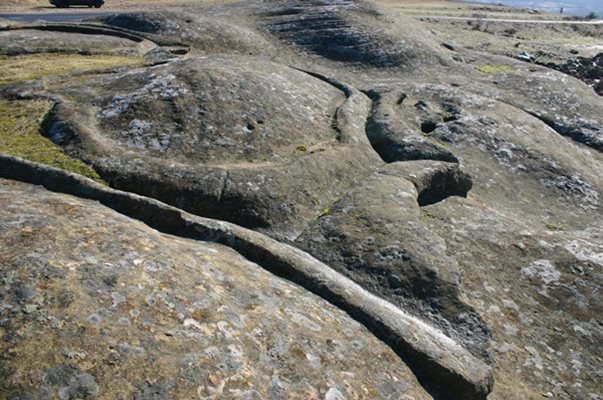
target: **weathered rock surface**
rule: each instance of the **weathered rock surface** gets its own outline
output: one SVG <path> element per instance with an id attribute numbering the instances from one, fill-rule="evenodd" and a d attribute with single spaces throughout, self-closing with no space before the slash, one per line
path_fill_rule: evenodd
<path id="1" fill-rule="evenodd" d="M 598 346 L 603 334 L 597 315 L 601 312 L 601 301 L 597 294 L 602 283 L 601 268 L 601 216 L 592 214 L 593 224 L 557 225 L 545 217 L 528 217 L 504 208 L 500 202 L 488 201 L 472 194 L 468 201 L 458 202 L 456 198 L 427 207 L 432 216 L 427 225 L 446 238 L 450 254 L 460 260 L 461 277 L 469 303 L 474 305 L 492 331 L 493 368 L 497 373 L 497 383 L 492 398 L 536 398 L 545 394 L 554 398 L 598 398 L 600 391 L 599 378 L 601 352 Z M 546 213 L 545 209 L 534 207 L 534 212 Z M 501 199 L 514 194 L 500 194 Z"/>
<path id="2" fill-rule="evenodd" d="M 453 196 L 423 207 L 423 225 L 433 236 L 446 238 L 446 255 L 458 261 L 459 278 L 466 293 L 465 300 L 492 331 L 494 369 L 499 372 L 493 398 L 521 398 L 535 398 L 542 393 L 561 398 L 596 397 L 600 387 L 596 377 L 601 351 L 593 346 L 601 339 L 601 331 L 596 317 L 585 309 L 598 310 L 602 305 L 596 294 L 601 284 L 601 250 L 600 227 L 603 223 L 600 199 L 603 188 L 603 169 L 601 153 L 558 134 L 544 123 L 519 109 L 490 98 L 473 94 L 451 86 L 426 84 L 377 89 L 388 93 L 395 91 L 404 94 L 404 101 L 397 106 L 395 97 L 390 99 L 388 125 L 394 127 L 399 118 L 419 131 L 426 109 L 438 118 L 426 136 L 431 140 L 446 146 L 472 178 L 472 188 L 466 199 Z M 571 337 L 567 346 L 557 343 L 564 336 Z M 404 137 L 404 131 L 398 131 L 399 136 Z"/>
<path id="3" fill-rule="evenodd" d="M 189 58 L 158 66 L 106 76 L 89 81 L 83 92 L 79 83 L 56 88 L 56 92 L 76 100 L 60 104 L 48 124 L 50 138 L 93 165 L 113 186 L 154 197 L 195 213 L 235 222 L 248 227 L 269 229 L 277 235 L 294 236 L 306 218 L 313 218 L 370 168 L 381 163 L 368 144 L 363 125 L 369 101 L 364 95 L 351 89 L 347 92 L 302 71 L 258 59 L 236 56 L 217 56 L 209 58 Z"/>
<path id="4" fill-rule="evenodd" d="M 158 44 L 165 45 L 184 45 L 192 48 L 195 54 L 217 54 L 225 52 L 245 55 L 270 54 L 274 47 L 258 33 L 251 29 L 247 29 L 242 20 L 234 21 L 228 18 L 219 18 L 180 12 L 171 12 L 139 12 L 110 15 L 92 20 L 109 26 L 135 32 Z"/>
<path id="5" fill-rule="evenodd" d="M 594 151 L 587 151 L 564 138 L 537 119 L 519 109 L 495 100 L 448 86 L 425 84 L 396 88 L 405 93 L 407 100 L 390 112 L 391 120 L 402 119 L 414 125 L 415 130 L 419 129 L 424 120 L 434 121 L 432 127 L 425 135 L 431 141 L 442 144 L 458 158 L 464 170 L 480 183 L 479 190 L 491 193 L 491 199 L 496 200 L 502 190 L 521 183 L 522 196 L 509 202 L 508 207 L 518 208 L 517 212 L 530 211 L 528 204 L 546 201 L 542 196 L 548 196 L 547 208 L 553 214 L 568 217 L 574 215 L 583 217 L 587 214 L 600 209 L 600 194 L 603 189 L 601 179 L 601 153 Z M 505 182 L 503 186 L 491 187 L 498 179 Z M 425 117 L 423 109 L 429 109 L 432 116 Z M 398 135 L 403 137 L 406 132 L 398 130 Z M 489 175 L 482 171 L 493 171 Z"/>
<path id="6" fill-rule="evenodd" d="M 47 53 L 80 54 L 87 55 L 105 54 L 116 55 L 129 55 L 133 56 L 142 55 L 151 49 L 150 44 L 138 42 L 125 38 L 106 35 L 93 35 L 80 33 L 22 29 L 18 30 L 0 31 L 0 55 L 17 55 Z"/>
<path id="7" fill-rule="evenodd" d="M 252 1 L 175 13 L 128 14 L 106 17 L 85 27 L 148 40 L 161 46 L 146 55 L 149 60 L 165 64 L 67 80 L 22 85 L 0 91 L 4 96 L 28 98 L 38 96 L 56 99 L 57 105 L 46 122 L 46 134 L 72 154 L 95 167 L 113 187 L 150 196 L 199 215 L 231 221 L 300 247 L 293 259 L 316 262 L 309 253 L 392 304 L 375 302 L 366 310 L 359 301 L 349 302 L 350 291 L 317 273 L 320 290 L 307 286 L 365 323 L 394 349 L 389 331 L 413 333 L 396 337 L 426 363 L 410 366 L 436 398 L 483 398 L 492 389 L 487 361 L 491 363 L 496 379 L 490 399 L 600 399 L 601 331 L 601 275 L 603 247 L 601 196 L 603 189 L 603 101 L 586 84 L 557 71 L 507 58 L 448 45 L 418 22 L 363 1 Z M 402 309 L 439 328 L 464 347 L 429 331 L 425 326 L 401 317 L 399 326 L 389 317 Z M 72 374 L 75 387 L 88 385 L 90 377 L 81 368 Z M 253 260 L 264 250 L 233 246 Z M 431 339 L 410 345 L 413 336 Z M 421 391 L 400 372 L 411 390 Z M 192 221 L 180 217 L 179 224 L 195 226 Z M 300 283 L 299 274 L 291 273 L 286 277 Z M 23 30 L 23 46 L 32 41 Z M 75 194 L 90 197 L 87 189 Z"/>
<path id="8" fill-rule="evenodd" d="M 258 261 L 265 268 L 276 274 L 287 278 L 327 300 L 360 321 L 408 362 L 422 379 L 422 383 L 439 396 L 452 393 L 467 399 L 481 399 L 492 389 L 492 374 L 490 368 L 444 334 L 367 291 L 301 250 L 279 242 L 262 234 L 227 222 L 198 217 L 152 199 L 112 189 L 77 175 L 60 170 L 8 156 L 0 155 L 0 171 L 4 177 L 41 185 L 51 190 L 97 201 L 108 207 L 166 233 L 204 241 L 210 241 L 227 245 L 249 259 Z"/>
<path id="9" fill-rule="evenodd" d="M 492 93 L 497 99 L 520 108 L 543 121 L 561 135 L 603 152 L 603 119 L 600 109 L 601 99 L 590 87 L 574 78 L 558 72 L 535 66 L 528 67 L 524 65 L 514 64 L 514 71 L 504 74 L 504 79 L 495 78 L 497 90 Z"/>
<path id="10" fill-rule="evenodd" d="M 275 1 L 270 3 L 270 7 L 257 7 L 265 29 L 281 41 L 298 47 L 300 51 L 310 52 L 326 59 L 373 67 L 398 67 L 409 68 L 416 67 L 425 62 L 436 63 L 442 60 L 441 54 L 435 45 L 424 36 L 419 35 L 392 23 L 382 11 L 369 2 L 344 0 L 332 1 L 314 0 L 312 1 Z M 409 19 L 409 24 L 413 26 L 413 21 Z"/>
<path id="11" fill-rule="evenodd" d="M 460 298 L 458 265 L 456 260 L 448 256 L 445 241 L 427 228 L 424 222 L 425 217 L 419 207 L 417 187 L 410 181 L 403 178 L 407 173 L 404 163 L 393 164 L 370 176 L 361 184 L 348 193 L 297 238 L 296 244 L 331 266 L 375 293 L 430 321 L 483 358 L 488 358 L 489 330 L 474 311 Z M 432 166 L 432 171 L 420 169 L 418 174 L 410 172 L 421 189 L 427 181 L 437 184 L 437 180 L 429 179 L 428 175 L 447 174 L 446 166 L 439 169 Z M 453 194 L 465 195 L 469 186 L 465 175 L 463 183 L 454 182 L 454 173 L 443 187 L 465 186 L 460 192 L 452 190 Z M 428 169 L 430 165 L 423 165 L 423 169 Z"/>
<path id="12" fill-rule="evenodd" d="M 425 135 L 435 128 L 437 123 L 450 118 L 450 111 L 455 107 L 451 104 L 444 104 L 443 107 L 448 109 L 431 111 L 426 104 L 415 101 L 410 108 L 405 107 L 403 112 L 396 112 L 396 109 L 400 110 L 400 106 L 414 102 L 406 99 L 406 94 L 387 90 L 382 91 L 371 90 L 367 93 L 373 100 L 372 110 L 366 125 L 366 132 L 371 144 L 385 162 L 420 160 L 438 160 L 452 162 L 458 162 L 457 158 L 448 150 L 437 142 Z M 416 118 L 409 118 L 412 114 Z"/>
<path id="13" fill-rule="evenodd" d="M 5 398 L 115 399 L 120 398 L 154 399 L 159 398 L 358 398 L 430 398 L 398 356 L 357 322 L 327 302 L 262 269 L 225 246 L 168 236 L 91 201 L 48 192 L 38 187 L 1 180 L 0 201 L 3 206 L 0 215 L 0 356 L 1 364 L 0 397 Z"/>
<path id="14" fill-rule="evenodd" d="M 599 53 L 593 57 L 579 57 L 567 61 L 561 64 L 556 64 L 551 62 L 547 63 L 538 63 L 540 64 L 559 71 L 584 81 L 588 84 L 592 85 L 597 93 L 598 94 L 603 96 L 603 92 L 597 84 L 603 80 L 603 53 Z"/>

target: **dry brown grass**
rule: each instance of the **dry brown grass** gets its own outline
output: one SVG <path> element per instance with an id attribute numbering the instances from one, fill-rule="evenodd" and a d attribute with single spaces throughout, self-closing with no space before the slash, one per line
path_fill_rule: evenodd
<path id="1" fill-rule="evenodd" d="M 129 65 L 141 65 L 144 59 L 137 57 L 98 55 L 58 54 L 31 54 L 33 55 L 9 56 L 0 56 L 0 85 L 41 78 L 45 76 L 52 75 L 63 74 L 75 71 L 89 71 Z"/>

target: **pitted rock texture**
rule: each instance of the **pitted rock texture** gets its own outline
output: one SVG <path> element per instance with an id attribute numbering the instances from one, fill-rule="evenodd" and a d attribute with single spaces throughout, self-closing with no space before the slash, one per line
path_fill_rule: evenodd
<path id="1" fill-rule="evenodd" d="M 393 398 L 431 399 L 396 354 L 343 312 L 298 287 L 272 275 L 224 246 L 164 235 L 95 203 L 49 192 L 39 187 L 3 180 L 0 195 L 3 206 L 0 216 L 0 332 L 1 398 L 19 398 L 112 399 L 125 398 L 238 398 L 253 399 L 276 398 Z"/>
<path id="2" fill-rule="evenodd" d="M 399 120 L 419 131 L 427 111 L 433 115 L 433 126 L 426 135 L 430 140 L 443 145 L 458 158 L 463 171 L 471 175 L 472 187 L 466 198 L 450 197 L 422 208 L 421 222 L 431 234 L 445 239 L 447 256 L 458 261 L 459 280 L 464 292 L 464 299 L 492 332 L 492 358 L 498 379 L 491 398 L 536 398 L 543 394 L 565 399 L 597 397 L 600 390 L 597 377 L 601 350 L 595 345 L 603 338 L 597 316 L 602 305 L 596 294 L 600 289 L 603 244 L 599 227 L 603 224 L 601 209 L 601 193 L 603 189 L 603 158 L 597 150 L 560 135 L 540 120 L 516 107 L 448 85 L 412 84 L 378 89 L 386 93 L 395 92 L 405 100 L 399 105 L 392 96 L 386 123 L 395 127 Z M 402 177 L 420 182 L 420 176 L 410 162 L 388 164 L 398 167 Z M 602 107 L 598 102 L 591 107 Z M 404 130 L 397 133 L 403 138 Z"/>
<path id="3" fill-rule="evenodd" d="M 112 186 L 154 197 L 197 214 L 235 222 L 304 248 L 377 294 L 442 329 L 476 355 L 492 362 L 496 381 L 490 399 L 600 399 L 601 331 L 601 286 L 603 158 L 601 151 L 603 100 L 587 85 L 558 71 L 456 46 L 445 48 L 437 32 L 414 20 L 363 1 L 251 1 L 190 10 L 190 15 L 170 13 L 130 14 L 102 19 L 111 29 L 141 36 L 166 47 L 147 57 L 167 64 L 58 82 L 52 80 L 0 90 L 3 96 L 27 98 L 40 95 L 58 101 L 44 131 L 70 154 L 92 164 Z M 66 396 L 84 389 L 97 393 L 98 375 L 82 369 L 46 373 Z M 140 390 L 148 396 L 171 386 L 155 380 Z M 169 45 L 190 53 L 176 61 Z M 463 393 L 439 394 L 443 398 L 459 399 Z M 428 372 L 422 383 L 438 385 Z M 324 392 L 337 399 L 339 392 Z"/>
<path id="4" fill-rule="evenodd" d="M 458 162 L 457 158 L 451 152 L 436 141 L 426 136 L 442 118 L 435 112 L 429 112 L 426 105 L 419 103 L 410 104 L 415 109 L 407 107 L 412 100 L 406 100 L 406 94 L 388 90 L 382 91 L 371 90 L 366 93 L 373 99 L 373 106 L 366 125 L 366 134 L 375 150 L 385 162 L 420 160 L 437 160 L 451 162 Z M 447 112 L 441 110 L 441 115 Z"/>
<path id="5" fill-rule="evenodd" d="M 516 212 L 534 212 L 530 204 L 547 204 L 546 210 L 560 218 L 582 218 L 591 213 L 599 214 L 601 207 L 600 198 L 603 187 L 601 179 L 601 154 L 596 151 L 585 151 L 582 147 L 559 135 L 545 124 L 522 110 L 496 100 L 445 85 L 422 84 L 404 86 L 396 89 L 404 93 L 405 101 L 393 108 L 389 115 L 392 121 L 402 120 L 418 129 L 426 110 L 431 110 L 435 118 L 433 128 L 425 135 L 431 141 L 442 144 L 458 158 L 465 171 L 471 175 L 480 191 L 489 193 L 492 200 L 500 200 L 500 193 L 521 184 L 522 194 L 521 198 L 509 198 L 508 207 L 517 208 Z M 401 130 L 397 134 L 403 137 L 405 132 Z"/>
<path id="6" fill-rule="evenodd" d="M 363 123 L 370 100 L 360 93 L 346 93 L 335 86 L 301 71 L 258 59 L 235 56 L 217 56 L 174 61 L 168 64 L 91 79 L 83 92 L 79 83 L 61 86 L 55 91 L 76 100 L 58 105 L 54 117 L 48 121 L 50 138 L 91 164 L 115 187 L 151 196 L 195 213 L 227 220 L 249 227 L 270 229 L 276 234 L 291 236 L 300 231 L 301 219 L 315 216 L 372 166 L 380 164 L 380 160 L 366 144 Z"/>
<path id="7" fill-rule="evenodd" d="M 157 158 L 191 163 L 224 164 L 239 162 L 261 163 L 291 158 L 297 146 L 336 140 L 336 133 L 331 126 L 332 115 L 345 98 L 342 92 L 330 85 L 296 70 L 258 60 L 253 60 L 237 57 L 217 57 L 188 59 L 157 67 L 120 75 L 91 84 L 98 97 L 88 99 L 89 104 L 98 101 L 96 116 L 98 129 L 109 142 L 115 142 L 117 148 L 145 153 Z M 115 93 L 116 86 L 121 92 Z M 79 101 L 87 100 L 82 96 Z"/>

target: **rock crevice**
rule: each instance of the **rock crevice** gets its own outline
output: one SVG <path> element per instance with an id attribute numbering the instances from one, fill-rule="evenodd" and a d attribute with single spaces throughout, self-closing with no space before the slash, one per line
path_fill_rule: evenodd
<path id="1" fill-rule="evenodd" d="M 493 381 L 490 367 L 480 361 L 447 336 L 372 294 L 300 250 L 278 242 L 264 235 L 224 222 L 194 216 L 154 200 L 104 187 L 90 180 L 59 170 L 0 154 L 0 174 L 4 178 L 41 185 L 50 190 L 99 201 L 106 206 L 132 218 L 137 219 L 163 232 L 204 241 L 213 241 L 229 246 L 244 256 L 276 274 L 291 280 L 331 302 L 364 324 L 412 364 L 417 366 L 430 375 L 430 380 L 450 393 L 458 393 L 462 399 L 485 399 L 492 387 Z"/>

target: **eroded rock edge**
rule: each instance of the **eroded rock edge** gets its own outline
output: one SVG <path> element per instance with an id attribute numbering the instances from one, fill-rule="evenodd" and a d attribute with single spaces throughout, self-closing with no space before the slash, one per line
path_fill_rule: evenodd
<path id="1" fill-rule="evenodd" d="M 430 383 L 458 399 L 485 399 L 493 387 L 492 368 L 476 358 L 460 345 L 440 332 L 374 295 L 304 252 L 254 231 L 226 222 L 195 216 L 150 198 L 108 188 L 84 177 L 61 170 L 6 155 L 0 153 L 0 177 L 43 186 L 48 190 L 97 201 L 106 206 L 129 217 L 139 220 L 162 232 L 204 241 L 212 241 L 226 245 L 273 273 L 294 282 L 327 300 L 363 324 L 401 356 L 416 371 L 427 373 Z"/>

